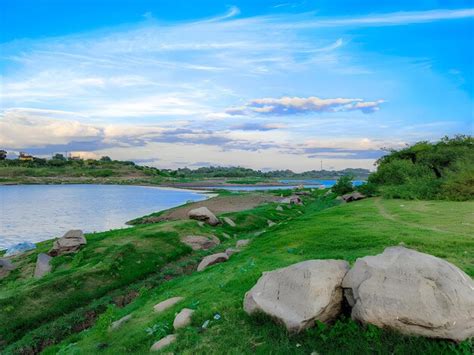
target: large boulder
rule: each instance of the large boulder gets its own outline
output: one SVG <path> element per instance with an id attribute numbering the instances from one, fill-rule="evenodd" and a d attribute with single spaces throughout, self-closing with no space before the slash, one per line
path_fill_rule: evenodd
<path id="1" fill-rule="evenodd" d="M 343 298 L 342 281 L 349 268 L 349 264 L 345 261 L 339 260 L 308 260 L 287 267 L 264 273 L 253 288 L 245 294 L 244 309 L 248 314 L 263 312 L 286 326 L 290 332 L 299 332 L 314 325 L 317 320 L 323 322 L 331 322 L 338 316 L 341 310 Z"/>
<path id="2" fill-rule="evenodd" d="M 343 282 L 347 299 L 352 307 L 352 317 L 359 321 L 394 330 L 410 335 L 418 335 L 436 338 L 443 338 L 460 341 L 474 336 L 474 283 L 472 279 L 457 267 L 442 259 L 402 247 L 389 247 L 381 254 L 358 259 L 354 266 L 346 276 Z"/>
<path id="3" fill-rule="evenodd" d="M 40 253 L 37 258 L 36 267 L 35 266 L 34 277 L 36 278 L 40 278 L 51 272 L 52 268 L 52 265 L 50 264 L 52 257 L 46 254 L 42 253 Z"/>
<path id="4" fill-rule="evenodd" d="M 194 310 L 186 308 L 184 308 L 177 314 L 174 320 L 173 325 L 174 329 L 179 329 L 187 326 L 191 324 L 192 316 L 194 312 Z"/>
<path id="5" fill-rule="evenodd" d="M 358 192 L 353 192 L 348 194 L 342 195 L 342 200 L 346 202 L 350 202 L 360 200 L 366 198 L 366 196 Z"/>
<path id="6" fill-rule="evenodd" d="M 219 253 L 210 255 L 204 257 L 197 267 L 197 271 L 202 271 L 206 269 L 208 267 L 215 264 L 227 261 L 229 259 L 229 255 L 225 253 Z"/>
<path id="7" fill-rule="evenodd" d="M 53 244 L 53 248 L 49 251 L 49 255 L 55 256 L 77 252 L 84 245 L 88 243 L 81 230 L 70 230 L 62 237 L 56 240 Z"/>
<path id="8" fill-rule="evenodd" d="M 191 235 L 181 238 L 182 242 L 190 247 L 194 250 L 207 250 L 212 248 L 220 244 L 220 241 L 217 237 L 213 236 L 200 236 Z"/>
<path id="9" fill-rule="evenodd" d="M 168 335 L 158 341 L 154 343 L 150 349 L 151 352 L 155 351 L 159 351 L 168 346 L 176 341 L 177 336 L 175 334 L 172 334 Z"/>
<path id="10" fill-rule="evenodd" d="M 12 256 L 19 255 L 28 251 L 33 250 L 36 248 L 36 244 L 29 242 L 21 242 L 8 248 L 4 256 Z"/>
<path id="11" fill-rule="evenodd" d="M 4 278 L 8 276 L 10 272 L 16 268 L 14 264 L 8 259 L 4 258 L 0 258 L 0 279 Z"/>
<path id="12" fill-rule="evenodd" d="M 281 200 L 280 199 L 280 203 L 289 204 L 302 205 L 302 201 L 300 197 L 295 195 L 288 197 Z"/>
<path id="13" fill-rule="evenodd" d="M 203 221 L 210 225 L 214 226 L 220 224 L 220 222 L 218 218 L 206 207 L 201 207 L 199 208 L 193 209 L 188 212 L 188 216 L 190 219 L 194 219 L 199 221 Z"/>
<path id="14" fill-rule="evenodd" d="M 125 316 L 116 321 L 115 321 L 110 325 L 109 330 L 110 331 L 116 330 L 122 327 L 123 325 L 131 320 L 133 316 L 132 314 L 129 314 Z"/>

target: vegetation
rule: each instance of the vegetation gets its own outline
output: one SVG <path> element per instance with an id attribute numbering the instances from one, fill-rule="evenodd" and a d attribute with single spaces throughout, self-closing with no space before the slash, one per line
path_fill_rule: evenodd
<path id="1" fill-rule="evenodd" d="M 452 138 L 445 137 L 438 142 L 432 143 L 424 141 L 400 150 L 394 150 L 377 161 L 377 171 L 368 177 L 368 185 L 364 188 L 373 192 L 377 191 L 386 197 L 393 198 L 416 199 L 433 199 L 470 200 L 474 199 L 474 137 L 468 136 L 456 136 Z"/>
<path id="2" fill-rule="evenodd" d="M 315 351 L 326 354 L 355 353 L 390 353 L 471 354 L 473 349 L 469 341 L 459 344 L 422 338 L 408 337 L 355 323 L 346 316 L 331 326 L 320 325 L 300 335 L 290 337 L 284 328 L 265 318 L 247 316 L 242 309 L 243 297 L 263 272 L 308 259 L 345 259 L 352 263 L 359 257 L 379 253 L 386 247 L 400 244 L 447 259 L 468 273 L 474 276 L 474 244 L 468 228 L 473 222 L 473 202 L 383 200 L 376 198 L 338 206 L 333 195 L 325 196 L 323 191 L 314 191 L 311 196 L 304 196 L 305 205 L 287 207 L 277 212 L 275 204 L 266 204 L 251 210 L 228 214 L 238 226 L 199 227 L 196 222 L 187 220 L 135 226 L 128 229 L 87 235 L 88 245 L 78 254 L 60 257 L 55 261 L 53 273 L 40 280 L 30 278 L 36 254 L 49 248 L 52 242 L 42 243 L 38 250 L 23 258 L 22 265 L 0 284 L 0 332 L 4 342 L 0 347 L 2 354 L 35 352 L 45 347 L 44 354 L 129 353 L 146 353 L 153 342 L 172 332 L 172 322 L 175 312 L 184 306 L 196 309 L 192 325 L 179 331 L 178 341 L 165 350 L 177 353 L 227 353 L 231 348 L 233 353 L 309 354 Z M 216 265 L 201 273 L 193 272 L 197 263 L 203 255 L 226 249 L 242 238 L 252 238 L 252 244 L 225 263 Z M 179 236 L 188 234 L 217 235 L 223 243 L 213 251 L 194 252 L 179 243 Z M 158 316 L 152 311 L 153 305 L 171 296 L 185 296 L 185 302 Z M 120 329 L 109 333 L 108 328 L 112 322 L 130 313 L 134 317 Z M 130 302 L 116 302 L 117 298 L 126 297 L 133 291 L 136 297 Z M 277 226 L 268 228 L 267 219 L 277 222 Z M 97 286 L 103 284 L 108 288 L 96 292 Z M 208 328 L 201 327 L 208 320 Z"/>
<path id="3" fill-rule="evenodd" d="M 336 184 L 332 187 L 332 191 L 338 195 L 343 195 L 352 192 L 354 189 L 352 182 L 353 178 L 351 175 L 344 175 L 337 180 Z"/>

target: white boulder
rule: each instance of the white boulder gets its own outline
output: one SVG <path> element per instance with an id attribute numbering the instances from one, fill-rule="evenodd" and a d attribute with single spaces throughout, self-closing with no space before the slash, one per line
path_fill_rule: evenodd
<path id="1" fill-rule="evenodd" d="M 315 321 L 329 322 L 335 319 L 340 313 L 343 298 L 342 281 L 349 268 L 348 262 L 340 260 L 308 260 L 287 267 L 264 273 L 253 288 L 245 294 L 244 309 L 249 315 L 258 312 L 262 312 L 283 323 L 290 332 L 299 332 L 314 325 Z"/>
<path id="2" fill-rule="evenodd" d="M 449 339 L 460 341 L 474 336 L 474 283 L 472 279 L 457 267 L 442 259 L 402 247 L 389 247 L 381 254 L 358 259 L 343 281 L 346 297 L 352 307 L 352 318 L 363 322 L 398 331 L 405 334 Z"/>

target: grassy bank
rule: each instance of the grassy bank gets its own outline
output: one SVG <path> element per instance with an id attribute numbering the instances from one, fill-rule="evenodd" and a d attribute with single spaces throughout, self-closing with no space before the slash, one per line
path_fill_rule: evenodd
<path id="1" fill-rule="evenodd" d="M 388 246 L 400 244 L 444 258 L 474 276 L 474 242 L 469 232 L 473 223 L 474 202 L 412 201 L 370 199 L 355 203 L 336 206 L 333 198 L 319 196 L 308 197 L 302 207 L 285 208 L 280 212 L 273 203 L 228 215 L 236 221 L 237 226 L 199 227 L 195 221 L 174 221 L 148 225 L 140 225 L 129 229 L 89 235 L 87 247 L 78 254 L 58 260 L 53 273 L 42 280 L 34 281 L 24 275 L 32 265 L 35 254 L 26 258 L 25 265 L 2 284 L 0 295 L 0 334 L 8 334 L 2 353 L 27 352 L 39 344 L 43 347 L 49 344 L 44 353 L 88 354 L 93 353 L 146 353 L 153 342 L 172 332 L 172 320 L 176 311 L 185 306 L 196 310 L 192 325 L 178 332 L 178 341 L 166 350 L 178 353 L 204 353 L 209 354 L 236 353 L 331 353 L 472 353 L 472 345 L 468 342 L 456 344 L 450 342 L 403 336 L 370 327 L 362 327 L 345 317 L 332 326 L 319 326 L 297 336 L 289 336 L 283 328 L 266 319 L 247 316 L 242 309 L 243 296 L 255 283 L 262 272 L 308 259 L 345 259 L 352 263 L 359 257 L 376 254 Z M 243 238 L 252 238 L 251 244 L 240 253 L 233 255 L 228 262 L 214 266 L 201 273 L 194 272 L 196 264 L 203 255 L 223 250 Z M 180 234 L 215 234 L 223 243 L 212 251 L 194 253 L 178 242 Z M 153 305 L 171 296 L 185 296 L 183 303 L 158 316 L 152 312 Z M 84 322 L 94 306 L 98 308 L 88 330 L 74 331 L 78 316 Z M 128 314 L 133 314 L 132 320 L 114 332 L 107 331 L 110 323 Z M 118 304 L 113 298 L 131 294 L 131 289 L 136 293 L 130 303 Z M 201 324 L 210 319 L 209 327 L 202 331 Z M 268 228 L 267 219 L 277 222 L 276 226 Z M 57 328 L 62 330 L 62 336 L 55 336 Z M 49 246 L 45 243 L 39 248 L 46 250 Z"/>

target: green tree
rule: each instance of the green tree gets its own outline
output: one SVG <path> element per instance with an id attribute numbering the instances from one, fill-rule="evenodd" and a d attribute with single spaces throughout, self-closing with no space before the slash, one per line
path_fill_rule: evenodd
<path id="1" fill-rule="evenodd" d="M 332 188 L 332 191 L 338 195 L 341 195 L 349 193 L 355 190 L 352 183 L 353 177 L 352 175 L 344 175 L 339 178 L 336 183 Z"/>

